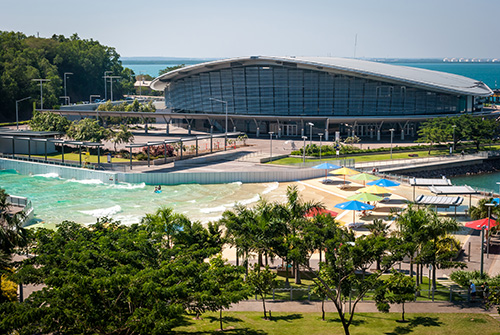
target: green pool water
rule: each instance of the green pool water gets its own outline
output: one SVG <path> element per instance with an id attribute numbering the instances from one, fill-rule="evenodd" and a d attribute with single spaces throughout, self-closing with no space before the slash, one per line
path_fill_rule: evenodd
<path id="1" fill-rule="evenodd" d="M 154 193 L 154 186 L 142 184 L 105 184 L 97 180 L 64 180 L 53 174 L 37 175 L 21 175 L 12 170 L 2 170 L 0 174 L 0 187 L 6 190 L 8 194 L 26 197 L 32 201 L 35 213 L 36 225 L 52 228 L 57 224 L 65 220 L 69 220 L 84 224 L 95 223 L 97 217 L 107 216 L 126 224 L 138 223 L 146 213 L 152 213 L 159 207 L 163 205 L 173 208 L 175 212 L 185 214 L 193 220 L 199 220 L 204 222 L 218 219 L 224 210 L 232 208 L 235 203 L 250 204 L 254 203 L 259 199 L 259 195 L 264 195 L 271 200 L 282 197 L 285 191 L 278 183 L 248 184 L 236 183 L 209 185 L 189 184 L 170 186 L 162 185 L 162 193 L 158 194 Z"/>

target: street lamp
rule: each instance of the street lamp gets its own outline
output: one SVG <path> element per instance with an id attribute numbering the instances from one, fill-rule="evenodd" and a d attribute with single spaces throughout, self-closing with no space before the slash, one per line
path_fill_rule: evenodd
<path id="1" fill-rule="evenodd" d="M 270 138 L 270 161 L 272 161 L 272 137 L 274 133 L 275 132 L 269 132 Z"/>
<path id="2" fill-rule="evenodd" d="M 480 261 L 480 273 L 481 277 L 483 276 L 484 260 L 484 236 L 485 226 L 482 226 L 481 229 L 481 251 L 480 256 L 481 254 Z"/>
<path id="3" fill-rule="evenodd" d="M 395 130 L 396 129 L 392 128 L 388 130 L 391 132 L 391 139 L 390 154 L 390 158 L 392 161 L 392 154 L 393 138 L 393 134 Z"/>
<path id="4" fill-rule="evenodd" d="M 19 130 L 19 124 L 18 107 L 18 103 L 31 98 L 32 97 L 28 97 L 18 100 L 16 100 L 16 130 Z"/>
<path id="5" fill-rule="evenodd" d="M 43 111 L 43 82 L 47 82 L 51 80 L 49 79 L 32 79 L 32 81 L 39 81 L 40 85 L 40 90 L 41 106 L 40 110 L 41 108 Z"/>
<path id="6" fill-rule="evenodd" d="M 319 157 L 321 162 L 322 154 L 322 136 L 325 134 L 321 133 L 318 133 L 318 134 L 320 138 L 320 152 Z"/>
<path id="7" fill-rule="evenodd" d="M 303 149 L 303 165 L 305 165 L 305 156 L 306 146 L 306 142 L 307 136 L 302 136 L 303 142 L 304 140 Z"/>
<path id="8" fill-rule="evenodd" d="M 107 100 L 107 80 L 108 76 L 107 75 L 108 73 L 112 73 L 114 71 L 105 71 L 104 74 L 103 79 L 104 77 L 104 86 L 105 90 L 104 99 Z"/>
<path id="9" fill-rule="evenodd" d="M 111 79 L 110 80 L 110 98 L 112 102 L 113 100 L 113 87 L 112 82 L 113 84 L 113 79 L 118 79 L 122 77 L 118 76 L 108 76 L 107 78 Z"/>
<path id="10" fill-rule="evenodd" d="M 495 207 L 497 205 L 494 203 L 487 203 L 484 205 L 488 207 L 488 229 L 487 248 L 487 258 L 489 258 L 490 243 L 490 239 L 491 217 L 491 207 Z"/>
<path id="11" fill-rule="evenodd" d="M 67 80 L 66 82 L 67 75 L 73 75 L 73 73 L 69 72 L 64 72 L 64 76 L 63 74 L 64 80 L 64 95 L 68 100 L 67 100 L 67 104 L 69 104 L 69 98 L 67 95 L 67 88 L 66 90 L 67 84 L 66 86 Z"/>
<path id="12" fill-rule="evenodd" d="M 452 125 L 453 131 L 453 154 L 455 151 L 455 131 L 456 125 Z"/>
<path id="13" fill-rule="evenodd" d="M 312 129 L 314 125 L 313 123 L 309 122 L 308 124 L 310 127 L 310 146 L 312 146 Z"/>
<path id="14" fill-rule="evenodd" d="M 499 185 L 499 197 L 500 195 L 500 182 L 496 182 L 497 185 Z"/>
<path id="15" fill-rule="evenodd" d="M 225 104 L 225 143 L 224 150 L 227 150 L 227 143 L 228 125 L 228 102 L 226 101 L 214 98 L 210 98 L 208 99 L 214 101 L 219 102 Z"/>

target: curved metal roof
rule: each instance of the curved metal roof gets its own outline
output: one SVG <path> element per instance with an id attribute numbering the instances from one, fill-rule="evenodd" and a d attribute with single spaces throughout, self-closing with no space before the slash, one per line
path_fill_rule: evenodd
<path id="1" fill-rule="evenodd" d="M 488 96 L 493 93 L 491 89 L 481 81 L 458 75 L 418 68 L 394 65 L 363 60 L 346 58 L 316 57 L 286 57 L 252 56 L 250 57 L 239 57 L 202 63 L 182 68 L 162 75 L 154 79 L 151 84 L 151 88 L 157 90 L 163 90 L 168 83 L 194 74 L 238 66 L 258 65 L 263 66 L 291 66 L 303 69 L 307 69 L 348 75 L 423 88 L 430 90 L 463 95 Z"/>

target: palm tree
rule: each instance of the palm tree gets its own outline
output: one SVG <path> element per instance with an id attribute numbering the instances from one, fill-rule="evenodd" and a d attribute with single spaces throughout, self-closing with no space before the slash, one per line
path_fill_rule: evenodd
<path id="1" fill-rule="evenodd" d="M 117 145 L 123 143 L 128 143 L 132 142 L 133 143 L 134 136 L 127 125 L 123 124 L 121 124 L 117 131 L 112 131 L 112 141 L 114 145 L 114 150 L 116 153 L 117 149 Z"/>
<path id="2" fill-rule="evenodd" d="M 485 205 L 493 202 L 493 198 L 483 198 L 478 201 L 477 206 L 471 206 L 470 209 L 469 214 L 472 219 L 475 220 L 486 218 L 487 218 L 489 213 L 488 209 L 489 207 Z M 494 207 L 492 208 L 491 209 L 491 214 L 496 214 L 498 215 L 500 208 L 500 207 Z"/>
<path id="3" fill-rule="evenodd" d="M 142 218 L 142 223 L 146 225 L 148 231 L 157 233 L 161 236 L 165 235 L 167 238 L 165 247 L 169 249 L 173 248 L 173 238 L 176 233 L 181 229 L 182 225 L 181 221 L 182 217 L 181 215 L 174 214 L 172 208 L 163 206 L 158 208 L 154 214 L 146 214 L 146 216 Z"/>

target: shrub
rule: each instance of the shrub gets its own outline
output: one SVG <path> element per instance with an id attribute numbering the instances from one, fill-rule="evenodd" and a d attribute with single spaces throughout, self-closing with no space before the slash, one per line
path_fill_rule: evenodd
<path id="1" fill-rule="evenodd" d="M 150 146 L 149 148 L 150 156 L 155 157 L 160 157 L 158 156 L 164 157 L 165 151 L 165 149 L 163 145 L 158 145 L 160 146 Z M 166 151 L 167 157 L 173 157 L 174 155 L 174 148 L 171 146 L 167 144 L 166 147 Z M 143 147 L 141 153 L 143 153 L 147 160 L 147 147 Z"/>
<path id="2" fill-rule="evenodd" d="M 490 279 L 488 275 L 484 272 L 482 277 L 479 271 L 469 271 L 459 270 L 454 272 L 450 275 L 451 279 L 458 284 L 462 286 L 467 287 L 469 286 L 470 281 L 473 281 L 476 285 L 481 283 Z"/>

